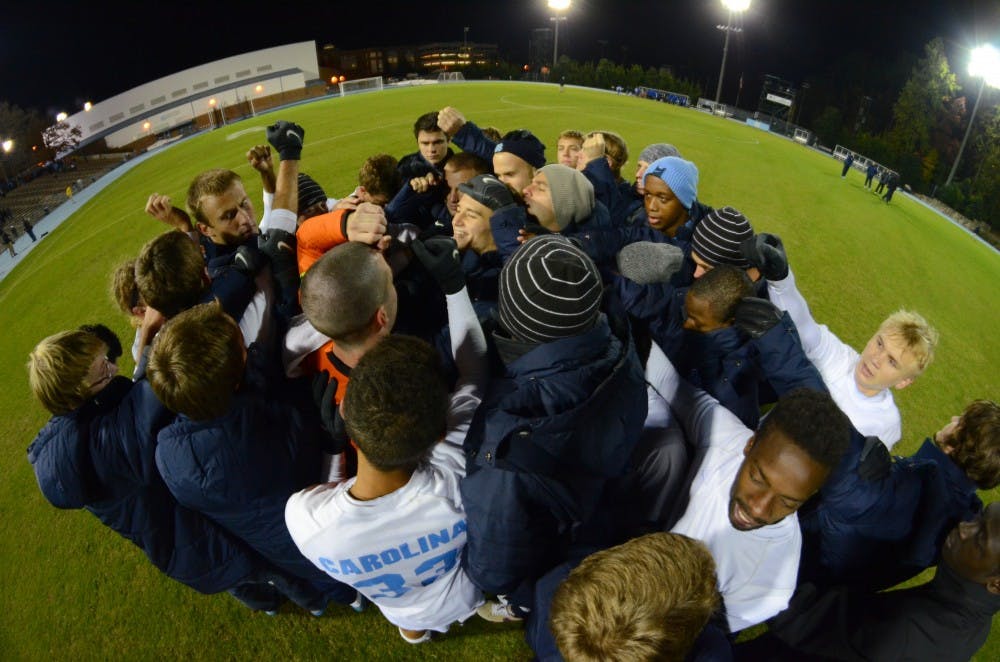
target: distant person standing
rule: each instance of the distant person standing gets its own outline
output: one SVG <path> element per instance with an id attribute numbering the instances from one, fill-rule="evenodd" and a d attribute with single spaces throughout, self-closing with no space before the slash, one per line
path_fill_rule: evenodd
<path id="1" fill-rule="evenodd" d="M 10 254 L 12 258 L 16 257 L 16 252 L 14 251 L 14 247 L 10 237 L 4 229 L 0 229 L 0 239 L 6 247 Z"/>
<path id="2" fill-rule="evenodd" d="M 27 219 L 23 219 L 22 223 L 24 230 L 28 235 L 31 239 L 33 243 L 37 240 L 36 236 L 33 231 L 33 227 Z"/>
<path id="3" fill-rule="evenodd" d="M 72 185 L 70 185 L 66 187 L 65 193 L 69 201 L 72 201 L 73 195 L 73 190 Z"/>
<path id="4" fill-rule="evenodd" d="M 879 182 L 875 190 L 875 194 L 882 194 L 885 188 L 887 181 L 889 177 L 889 171 L 883 168 L 879 168 Z"/>
<path id="5" fill-rule="evenodd" d="M 900 179 L 898 173 L 893 172 L 888 175 L 886 184 L 887 190 L 883 198 L 886 203 L 890 202 L 896 189 L 898 188 Z"/>
<path id="6" fill-rule="evenodd" d="M 877 167 L 872 163 L 870 163 L 867 168 L 866 173 L 866 178 L 864 184 L 866 188 L 871 189 L 872 181 L 877 171 Z"/>
<path id="7" fill-rule="evenodd" d="M 848 171 L 854 162 L 854 158 L 853 153 L 848 153 L 843 165 L 842 174 L 842 179 L 845 178 Z"/>

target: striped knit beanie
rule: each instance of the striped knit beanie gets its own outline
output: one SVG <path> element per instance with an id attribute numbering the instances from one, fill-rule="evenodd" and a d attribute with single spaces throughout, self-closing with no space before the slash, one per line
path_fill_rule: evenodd
<path id="1" fill-rule="evenodd" d="M 581 250 L 561 235 L 551 234 L 533 238 L 520 247 L 501 270 L 499 281 L 499 315 L 501 326 L 516 339 L 525 342 L 545 343 L 580 334 L 592 328 L 599 314 L 603 288 L 599 273 L 593 261 Z"/>
<path id="2" fill-rule="evenodd" d="M 734 208 L 728 206 L 709 212 L 696 226 L 692 237 L 691 250 L 710 265 L 727 264 L 747 269 L 750 265 L 739 249 L 742 242 L 753 237 L 754 232 L 747 218 Z"/>
<path id="3" fill-rule="evenodd" d="M 327 199 L 326 194 L 319 184 L 309 176 L 303 173 L 298 173 L 298 209 L 300 213 L 311 206 L 320 202 L 325 203 Z"/>

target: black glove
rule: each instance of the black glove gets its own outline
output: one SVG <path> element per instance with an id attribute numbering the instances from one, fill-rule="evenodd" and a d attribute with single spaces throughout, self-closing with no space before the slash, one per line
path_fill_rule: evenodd
<path id="1" fill-rule="evenodd" d="M 300 160 L 305 133 L 302 127 L 294 123 L 286 121 L 278 121 L 266 128 L 266 134 L 268 142 L 278 153 L 281 160 Z"/>
<path id="2" fill-rule="evenodd" d="M 441 236 L 429 238 L 425 241 L 414 240 L 410 246 L 417 258 L 435 279 L 445 294 L 455 294 L 465 287 L 465 276 L 460 264 L 456 244 L 452 238 Z"/>
<path id="3" fill-rule="evenodd" d="M 768 332 L 781 321 L 783 313 L 771 302 L 765 299 L 752 297 L 744 297 L 736 306 L 734 318 L 734 324 L 754 339 L 759 338 Z"/>
<path id="4" fill-rule="evenodd" d="M 868 481 L 880 480 L 888 476 L 892 464 L 892 460 L 888 450 L 878 437 L 870 436 L 865 438 L 865 444 L 860 457 L 857 472 L 862 479 Z"/>
<path id="5" fill-rule="evenodd" d="M 278 229 L 271 229 L 260 245 L 260 250 L 271 263 L 273 275 L 279 287 L 282 304 L 291 307 L 288 312 L 294 311 L 297 307 L 298 293 L 300 282 L 300 275 L 298 267 L 296 248 L 296 238 L 294 234 Z"/>
<path id="6" fill-rule="evenodd" d="M 756 267 L 767 280 L 778 281 L 786 278 L 789 270 L 787 257 L 780 236 L 764 233 L 760 233 L 741 243 L 740 248 L 742 255 L 749 261 L 752 266 Z"/>
<path id="7" fill-rule="evenodd" d="M 267 259 L 263 253 L 257 248 L 247 244 L 243 244 L 238 247 L 233 259 L 233 267 L 237 270 L 253 278 L 260 272 L 267 263 Z"/>
<path id="8" fill-rule="evenodd" d="M 334 399 L 338 385 L 338 381 L 329 379 L 329 372 L 322 371 L 313 378 L 312 387 L 313 399 L 320 413 L 322 428 L 326 437 L 322 443 L 323 451 L 332 455 L 336 455 L 344 451 L 348 445 L 349 439 L 343 419 L 340 414 L 339 409 L 334 403 Z"/>

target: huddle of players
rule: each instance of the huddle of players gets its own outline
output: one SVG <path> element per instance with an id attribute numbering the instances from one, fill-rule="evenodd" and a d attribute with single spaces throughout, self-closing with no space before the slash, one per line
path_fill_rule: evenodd
<path id="1" fill-rule="evenodd" d="M 530 131 L 490 132 L 449 108 L 421 116 L 413 129 L 420 150 L 399 160 L 381 154 L 365 161 L 355 192 L 337 202 L 299 170 L 305 130 L 285 121 L 267 128 L 270 146 L 253 147 L 246 156 L 263 181 L 265 210 L 259 224 L 237 174 L 220 169 L 198 174 L 188 191 L 186 213 L 154 193 L 146 211 L 173 227 L 115 272 L 114 297 L 136 325 L 134 380 L 115 376 L 121 344 L 101 325 L 49 336 L 36 347 L 28 364 L 32 390 L 53 416 L 28 451 L 42 491 L 56 507 L 85 508 L 141 547 L 164 573 L 206 594 L 226 590 L 249 606 L 273 614 L 286 598 L 319 616 L 331 600 L 359 609 L 372 600 L 408 643 L 420 643 L 477 613 L 491 621 L 525 619 L 528 640 L 541 659 L 724 659 L 733 655 L 727 635 L 774 617 L 767 656 L 834 655 L 830 638 L 844 643 L 844 658 L 868 655 L 884 637 L 864 640 L 860 626 L 908 613 L 906 604 L 833 627 L 834 597 L 819 615 L 809 594 L 876 602 L 884 589 L 938 562 L 963 582 L 948 610 L 963 610 L 970 590 L 989 607 L 920 650 L 975 651 L 984 641 L 1000 589 L 1000 530 L 974 492 L 1000 485 L 1000 407 L 978 400 L 910 458 L 889 458 L 902 427 L 889 389 L 907 387 L 930 363 L 938 335 L 918 314 L 902 310 L 886 319 L 860 355 L 815 321 L 797 288 L 780 238 L 754 232 L 745 216 L 731 207 L 712 209 L 697 199 L 698 169 L 665 143 L 643 149 L 634 184 L 621 179 L 628 149 L 618 134 L 564 132 L 558 139 L 559 163 L 546 165 L 543 144 Z M 971 545 L 985 545 L 987 559 L 977 570 L 968 561 Z M 777 402 L 763 421 L 760 405 Z"/>

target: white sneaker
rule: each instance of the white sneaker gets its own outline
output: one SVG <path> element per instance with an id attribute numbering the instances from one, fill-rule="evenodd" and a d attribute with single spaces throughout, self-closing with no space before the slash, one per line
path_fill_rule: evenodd
<path id="1" fill-rule="evenodd" d="M 400 636 L 404 639 L 403 640 L 410 644 L 417 645 L 431 640 L 432 634 L 430 630 L 425 630 L 423 636 L 422 634 L 419 638 L 413 639 L 410 638 L 404 633 L 402 628 L 398 628 Z"/>
<path id="2" fill-rule="evenodd" d="M 485 620 L 496 623 L 509 622 L 518 622 L 523 619 L 516 615 L 512 606 L 504 601 L 495 601 L 489 600 L 477 609 L 477 614 Z"/>
<path id="3" fill-rule="evenodd" d="M 359 613 L 363 612 L 368 602 L 364 595 L 357 591 L 356 595 L 356 599 L 349 605 L 355 612 Z"/>

